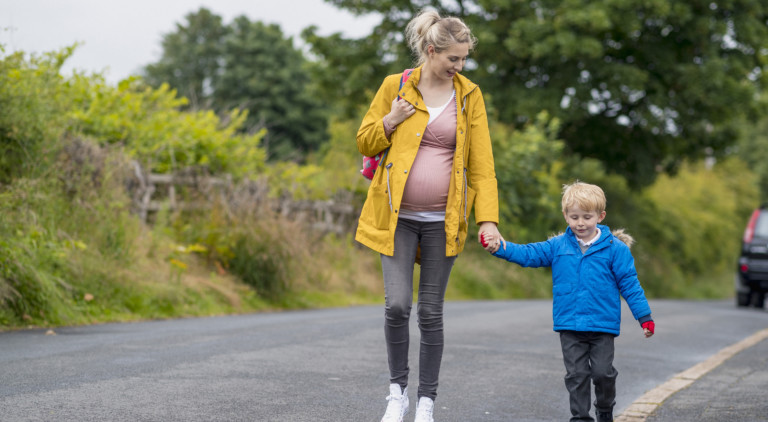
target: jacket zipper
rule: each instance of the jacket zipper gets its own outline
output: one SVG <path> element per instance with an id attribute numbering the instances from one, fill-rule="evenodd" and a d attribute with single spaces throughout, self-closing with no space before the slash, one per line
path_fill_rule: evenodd
<path id="1" fill-rule="evenodd" d="M 464 216 L 465 222 L 468 227 L 468 218 L 467 214 L 468 204 L 468 186 L 467 173 L 467 169 L 468 168 L 464 167 Z"/>
<path id="2" fill-rule="evenodd" d="M 463 179 L 464 187 L 464 219 L 467 226 L 469 225 L 467 212 L 468 208 L 468 183 L 466 161 L 466 154 L 462 154 Z M 461 111 L 464 115 L 466 108 L 468 95 L 474 90 L 474 86 L 468 93 L 464 95 L 462 103 L 462 107 Z M 468 120 L 465 116 L 465 122 Z M 466 145 L 466 138 L 465 143 Z"/>
<path id="3" fill-rule="evenodd" d="M 392 200 L 390 182 L 390 168 L 392 167 L 393 163 L 389 162 L 386 166 L 387 174 L 387 190 L 389 202 L 390 211 L 393 212 Z"/>

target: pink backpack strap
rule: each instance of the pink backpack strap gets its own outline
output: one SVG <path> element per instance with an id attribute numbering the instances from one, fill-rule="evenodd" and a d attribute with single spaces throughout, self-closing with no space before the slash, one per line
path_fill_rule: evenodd
<path id="1" fill-rule="evenodd" d="M 399 89 L 403 89 L 402 88 L 409 78 L 411 74 L 414 69 L 405 69 L 402 74 Z M 398 95 L 398 101 L 400 97 Z"/>
<path id="2" fill-rule="evenodd" d="M 411 74 L 414 69 L 405 69 L 403 72 L 401 79 L 401 88 L 404 84 L 409 78 Z"/>

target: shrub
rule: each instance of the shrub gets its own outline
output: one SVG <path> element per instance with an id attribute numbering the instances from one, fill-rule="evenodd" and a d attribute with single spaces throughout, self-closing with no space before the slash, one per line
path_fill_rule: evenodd
<path id="1" fill-rule="evenodd" d="M 63 127 L 66 103 L 64 93 L 66 89 L 59 74 L 63 62 L 72 54 L 74 47 L 64 49 L 60 52 L 28 57 L 21 51 L 2 57 L 3 50 L 0 44 L 0 114 L 0 183 L 9 183 L 12 178 L 32 175 L 33 171 L 42 172 L 50 162 L 54 152 L 55 142 Z"/>

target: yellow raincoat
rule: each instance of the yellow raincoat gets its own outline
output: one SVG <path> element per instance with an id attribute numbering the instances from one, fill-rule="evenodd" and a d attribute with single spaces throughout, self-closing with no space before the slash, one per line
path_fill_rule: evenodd
<path id="1" fill-rule="evenodd" d="M 421 75 L 421 67 L 414 69 L 406 84 L 399 90 L 401 74 L 391 75 L 385 78 L 363 120 L 357 135 L 357 143 L 360 153 L 366 156 L 373 156 L 387 148 L 391 148 L 373 177 L 359 220 L 356 236 L 357 241 L 380 253 L 391 256 L 394 252 L 394 237 L 402 198 L 409 171 L 414 161 L 429 118 L 429 114 L 417 86 Z M 498 222 L 498 193 L 490 138 L 484 101 L 479 87 L 460 74 L 456 74 L 453 79 L 456 96 L 457 117 L 456 140 L 452 177 L 450 181 L 445 220 L 446 242 L 446 256 L 454 256 L 463 250 L 467 235 L 469 214 L 474 206 L 476 222 Z M 416 107 L 416 112 L 398 125 L 389 140 L 385 135 L 382 118 L 391 111 L 392 100 L 398 95 Z"/>

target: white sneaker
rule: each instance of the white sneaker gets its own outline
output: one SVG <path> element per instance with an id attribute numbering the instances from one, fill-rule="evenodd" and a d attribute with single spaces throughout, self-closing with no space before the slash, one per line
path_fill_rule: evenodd
<path id="1" fill-rule="evenodd" d="M 427 397 L 421 397 L 418 402 L 414 422 L 434 422 L 433 416 L 433 412 L 434 404 L 433 400 Z"/>
<path id="2" fill-rule="evenodd" d="M 381 420 L 381 422 L 402 422 L 409 409 L 409 402 L 407 390 L 407 386 L 402 392 L 399 384 L 394 383 L 390 385 L 390 395 L 386 398 L 388 401 L 388 405 L 384 415 Z"/>

